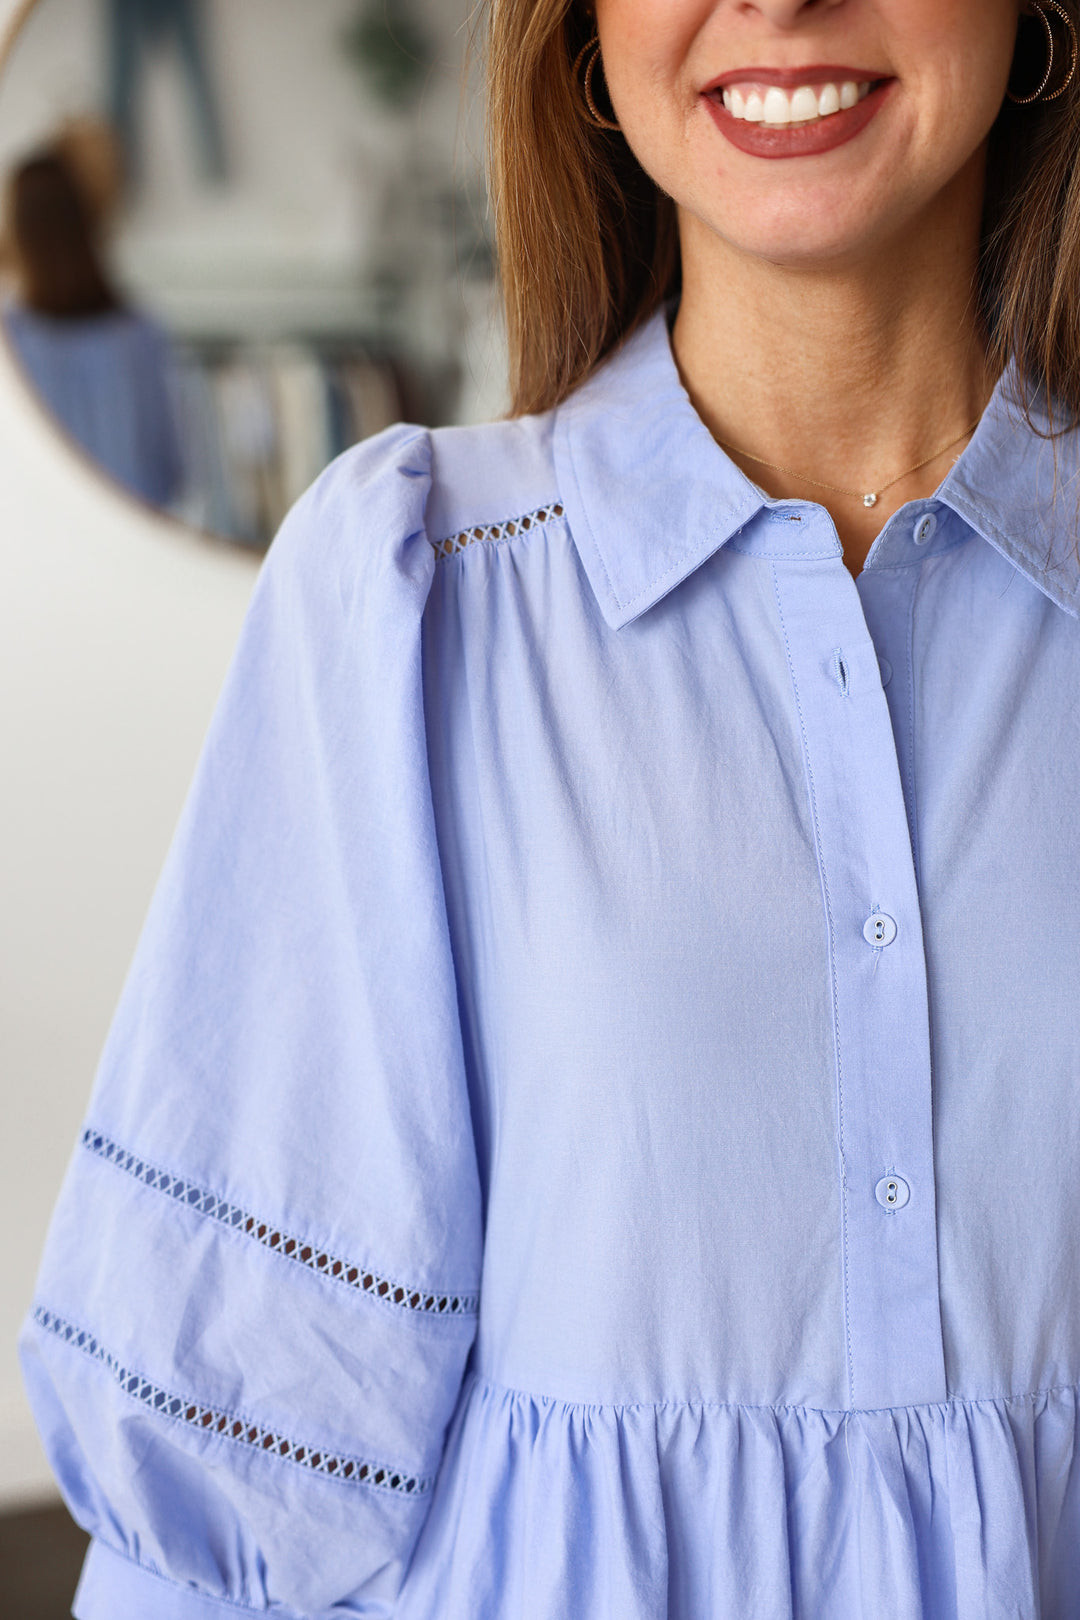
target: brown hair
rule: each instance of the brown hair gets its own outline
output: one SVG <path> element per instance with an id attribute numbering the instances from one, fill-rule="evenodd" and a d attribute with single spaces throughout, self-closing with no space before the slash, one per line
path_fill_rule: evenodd
<path id="1" fill-rule="evenodd" d="M 120 302 L 108 279 L 99 256 L 91 208 L 73 172 L 59 152 L 50 150 L 35 155 L 16 169 L 9 179 L 6 203 L 7 233 L 24 303 L 33 310 L 56 317 L 78 318 L 118 309 Z"/>
<path id="2" fill-rule="evenodd" d="M 493 0 L 488 33 L 489 168 L 510 347 L 513 411 L 517 414 L 546 409 L 563 399 L 592 368 L 677 288 L 679 268 L 675 206 L 644 173 L 620 135 L 606 133 L 589 119 L 573 70 L 575 59 L 594 31 L 590 19 L 571 0 Z"/>
<path id="3" fill-rule="evenodd" d="M 643 171 L 619 133 L 602 130 L 589 118 L 574 62 L 596 28 L 576 0 L 491 0 L 488 21 L 489 166 L 509 341 L 513 415 L 541 411 L 559 403 L 624 339 L 680 288 L 675 205 Z M 1043 389 L 1067 426 L 1080 420 L 1080 70 L 1063 95 L 1021 107 L 1006 100 L 991 133 L 978 297 L 993 356 L 1001 367 L 1014 357 L 1030 390 Z M 1021 29 L 1016 72 L 1022 79 L 1028 42 L 1036 51 L 1046 35 Z M 1063 0 L 1075 26 L 1080 0 Z"/>

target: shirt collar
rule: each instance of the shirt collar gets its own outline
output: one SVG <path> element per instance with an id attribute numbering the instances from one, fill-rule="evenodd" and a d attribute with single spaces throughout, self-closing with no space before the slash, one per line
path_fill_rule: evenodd
<path id="1" fill-rule="evenodd" d="M 554 448 L 560 491 L 584 570 L 608 624 L 621 629 L 659 601 L 764 510 L 804 508 L 806 503 L 770 500 L 714 441 L 683 388 L 672 354 L 665 313 L 661 310 L 557 409 L 554 427 Z M 1016 403 L 1013 373 L 1005 372 L 970 443 L 932 498 L 950 509 L 1007 558 L 1054 602 L 1075 617 L 1080 611 L 1080 432 L 1049 440 L 1038 434 L 1046 415 L 1036 406 L 1031 426 Z"/>
<path id="2" fill-rule="evenodd" d="M 1049 598 L 1073 617 L 1080 615 L 1080 430 L 1049 438 L 1050 422 L 1044 405 L 1038 398 L 1030 408 L 1031 422 L 1024 417 L 1015 373 L 1010 367 L 999 382 L 973 438 L 935 493 L 936 498 L 967 522 Z"/>

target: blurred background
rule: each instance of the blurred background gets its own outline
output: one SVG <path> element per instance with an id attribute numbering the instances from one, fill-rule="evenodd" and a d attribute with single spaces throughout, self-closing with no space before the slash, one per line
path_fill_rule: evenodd
<path id="1" fill-rule="evenodd" d="M 15 33 L 0 81 L 0 170 L 6 178 L 1 243 L 8 348 L 66 435 L 131 492 L 203 529 L 264 549 L 286 509 L 335 453 L 402 416 L 427 423 L 473 420 L 499 410 L 498 378 L 487 354 L 495 296 L 479 157 L 482 132 L 460 63 L 468 33 L 462 0 L 75 0 L 36 0 Z"/>
<path id="2" fill-rule="evenodd" d="M 0 1218 L 8 1235 L 0 1262 L 0 1611 L 7 1620 L 54 1620 L 68 1612 L 83 1543 L 58 1504 L 22 1393 L 14 1348 L 53 1202 L 84 1110 L 97 1058 L 263 553 L 288 505 L 338 452 L 399 418 L 431 424 L 483 420 L 505 410 L 505 362 L 482 177 L 482 114 L 469 55 L 471 0 L 0 0 L 0 784 L 0 1086 L 9 1156 L 0 1179 Z"/>

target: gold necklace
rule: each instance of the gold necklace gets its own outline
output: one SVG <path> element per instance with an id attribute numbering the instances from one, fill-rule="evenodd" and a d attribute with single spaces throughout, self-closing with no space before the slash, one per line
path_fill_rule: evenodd
<path id="1" fill-rule="evenodd" d="M 861 498 L 863 505 L 868 508 L 874 507 L 881 495 L 903 479 L 930 464 L 973 433 L 981 417 L 981 416 L 965 431 L 929 456 L 882 485 L 875 491 L 863 491 L 846 488 L 813 478 L 791 469 L 772 462 L 723 441 L 716 441 L 724 448 L 754 463 L 782 473 L 808 485 L 851 496 Z"/>

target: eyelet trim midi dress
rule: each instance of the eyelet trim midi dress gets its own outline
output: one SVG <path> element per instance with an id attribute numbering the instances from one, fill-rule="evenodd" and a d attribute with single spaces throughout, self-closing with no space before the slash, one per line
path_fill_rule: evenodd
<path id="1" fill-rule="evenodd" d="M 49 1238 L 23 1351 L 28 1388 L 65 1499 L 94 1539 L 75 1608 L 80 1620 L 225 1620 L 228 1615 L 494 1620 L 1076 1620 L 1080 1594 L 1080 636 L 1076 436 L 1046 442 L 1004 378 L 972 441 L 934 495 L 892 515 L 855 580 L 823 507 L 764 496 L 713 442 L 680 385 L 662 312 L 559 409 L 540 417 L 464 430 L 393 429 L 340 458 L 296 507 L 270 552 L 119 1009 Z"/>

